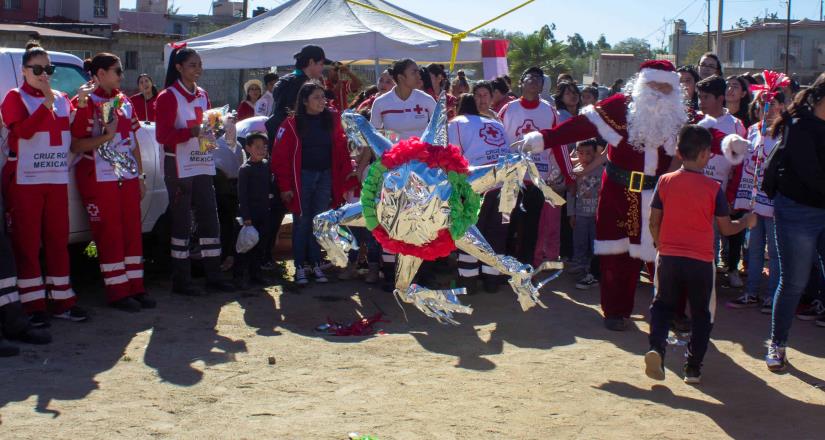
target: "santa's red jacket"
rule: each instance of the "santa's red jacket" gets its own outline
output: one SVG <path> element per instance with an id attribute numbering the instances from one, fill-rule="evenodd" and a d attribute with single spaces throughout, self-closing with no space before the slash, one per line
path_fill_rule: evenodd
<path id="1" fill-rule="evenodd" d="M 545 149 L 600 136 L 608 142 L 607 157 L 613 167 L 636 174 L 635 183 L 653 181 L 668 170 L 675 151 L 675 132 L 673 141 L 666 146 L 654 148 L 631 145 L 628 141 L 627 114 L 630 96 L 619 93 L 584 109 L 582 113 L 551 129 L 541 131 L 544 137 Z M 603 174 L 596 220 L 596 238 L 593 251 L 600 255 L 616 255 L 625 253 L 648 262 L 655 261 L 656 253 L 648 226 L 653 188 L 636 191 L 609 178 L 606 169 Z"/>
<path id="2" fill-rule="evenodd" d="M 287 207 L 294 215 L 301 215 L 301 196 L 302 145 L 294 116 L 289 116 L 278 129 L 270 163 L 280 192 L 292 191 L 294 196 Z M 330 109 L 333 119 L 332 146 L 332 166 L 331 170 L 332 190 L 332 207 L 338 207 L 344 203 L 344 193 L 351 189 L 356 190 L 359 185 L 347 146 L 347 140 L 342 127 L 339 113 Z"/>

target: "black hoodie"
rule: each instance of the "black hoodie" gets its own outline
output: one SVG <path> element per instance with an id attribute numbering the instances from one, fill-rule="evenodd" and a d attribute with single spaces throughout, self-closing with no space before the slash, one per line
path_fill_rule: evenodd
<path id="1" fill-rule="evenodd" d="M 816 208 L 825 209 L 825 121 L 807 112 L 791 123 L 786 144 L 786 154 L 783 161 L 784 169 L 780 171 L 778 191 L 784 196 L 793 200 L 798 203 Z"/>

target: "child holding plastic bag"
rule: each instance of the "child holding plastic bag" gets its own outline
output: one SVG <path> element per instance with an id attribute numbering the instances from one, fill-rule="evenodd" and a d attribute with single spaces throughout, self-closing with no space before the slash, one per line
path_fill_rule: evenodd
<path id="1" fill-rule="evenodd" d="M 263 286 L 271 284 L 260 273 L 260 267 L 263 262 L 264 248 L 264 243 L 268 243 L 268 229 L 271 200 L 274 196 L 273 178 L 267 158 L 268 137 L 264 132 L 253 132 L 247 135 L 246 142 L 247 161 L 239 169 L 238 180 L 239 214 L 243 227 L 239 235 L 237 246 L 238 255 L 234 267 L 234 282 L 239 290 L 248 289 L 250 281 L 253 285 Z M 258 232 L 258 239 L 253 247 L 248 249 L 250 244 L 255 241 L 250 226 Z"/>

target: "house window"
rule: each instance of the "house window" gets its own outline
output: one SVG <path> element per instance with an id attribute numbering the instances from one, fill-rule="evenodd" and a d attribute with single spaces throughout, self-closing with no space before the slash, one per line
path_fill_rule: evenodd
<path id="1" fill-rule="evenodd" d="M 17 9 L 21 9 L 21 0 L 4 0 L 3 3 L 4 9 L 10 10 Z"/>
<path id="2" fill-rule="evenodd" d="M 799 37 L 791 36 L 789 42 L 789 66 L 800 65 L 801 61 L 801 38 Z M 786 40 L 785 36 L 778 37 L 778 65 L 784 65 L 786 56 Z"/>
<path id="3" fill-rule="evenodd" d="M 138 70 L 138 51 L 126 51 L 125 56 L 125 64 L 124 68 L 127 70 Z"/>
<path id="4" fill-rule="evenodd" d="M 107 0 L 94 0 L 93 9 L 93 16 L 97 18 L 104 18 L 108 16 L 107 5 Z"/>

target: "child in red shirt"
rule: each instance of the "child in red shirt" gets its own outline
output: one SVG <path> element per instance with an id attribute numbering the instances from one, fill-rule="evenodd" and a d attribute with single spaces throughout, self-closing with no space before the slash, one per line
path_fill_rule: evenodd
<path id="1" fill-rule="evenodd" d="M 687 290 L 692 319 L 692 331 L 688 349 L 688 358 L 684 368 L 684 382 L 694 384 L 700 383 L 702 360 L 707 350 L 715 312 L 715 295 L 714 238 L 713 223 L 715 218 L 720 232 L 725 235 L 732 235 L 756 224 L 756 218 L 752 213 L 739 220 L 730 220 L 728 203 L 719 183 L 702 173 L 710 158 L 712 136 L 708 130 L 697 125 L 686 125 L 679 133 L 677 155 L 683 162 L 682 169 L 660 176 L 651 204 L 650 231 L 658 251 L 654 283 L 655 295 L 651 308 L 650 349 L 645 356 L 646 374 L 653 379 L 664 380 L 664 357 L 670 324 L 681 293 Z"/>

